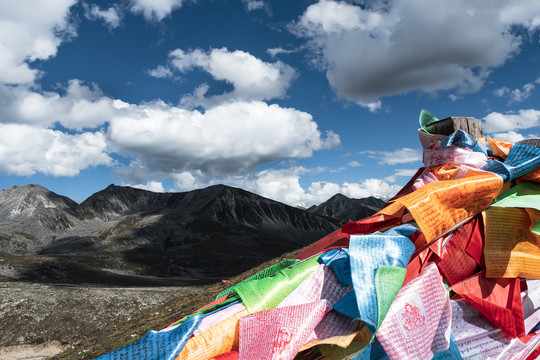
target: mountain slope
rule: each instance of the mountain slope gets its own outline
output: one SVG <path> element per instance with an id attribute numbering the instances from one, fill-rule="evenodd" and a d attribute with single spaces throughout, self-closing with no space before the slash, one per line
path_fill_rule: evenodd
<path id="1" fill-rule="evenodd" d="M 14 278 L 52 282 L 129 282 L 141 275 L 185 279 L 231 276 L 254 266 L 269 258 L 309 244 L 342 225 L 340 220 L 286 205 L 237 188 L 219 185 L 183 193 L 158 193 L 132 188 L 111 185 L 79 204 L 39 186 L 18 187 L 0 192 L 0 214 L 4 215 L 0 228 L 0 257 L 8 260 L 10 271 L 0 270 L 0 275 Z"/>
<path id="2" fill-rule="evenodd" d="M 170 193 L 157 193 L 140 189 L 124 186 L 116 186 L 111 184 L 107 188 L 92 195 L 81 203 L 77 211 L 81 216 L 88 219 L 96 217 L 106 221 L 120 215 L 128 215 L 133 213 L 142 212 L 158 208 L 165 207 L 168 199 L 174 194 Z"/>
<path id="3" fill-rule="evenodd" d="M 374 197 L 370 197 L 362 199 L 353 199 L 341 194 L 337 194 L 325 202 L 317 206 L 314 206 L 308 209 L 311 213 L 327 216 L 346 221 L 356 221 L 372 215 L 384 207 L 385 202 Z"/>
<path id="4" fill-rule="evenodd" d="M 52 230 L 65 228 L 71 225 L 75 218 L 74 210 L 77 208 L 78 204 L 69 198 L 56 194 L 38 185 L 28 185 L 26 186 L 15 186 L 9 189 L 0 192 L 0 218 L 6 221 L 12 221 L 22 223 L 32 222 L 37 220 L 40 224 Z"/>

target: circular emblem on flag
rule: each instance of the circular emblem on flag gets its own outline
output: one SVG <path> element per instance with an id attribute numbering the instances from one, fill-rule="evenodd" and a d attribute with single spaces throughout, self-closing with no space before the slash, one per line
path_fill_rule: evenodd
<path id="1" fill-rule="evenodd" d="M 396 316 L 399 324 L 403 332 L 406 333 L 406 336 L 412 336 L 420 334 L 427 330 L 427 324 L 425 311 L 420 298 L 413 298 L 407 301 L 402 309 L 397 312 Z"/>

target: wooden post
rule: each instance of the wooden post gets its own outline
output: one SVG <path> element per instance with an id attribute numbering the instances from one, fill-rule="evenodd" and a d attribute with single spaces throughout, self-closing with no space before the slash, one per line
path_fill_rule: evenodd
<path id="1" fill-rule="evenodd" d="M 473 137 L 477 139 L 483 136 L 481 121 L 473 117 L 456 117 L 452 116 L 432 123 L 426 126 L 425 128 L 429 133 L 434 134 L 445 135 L 449 135 L 456 131 L 460 129 L 468 133 Z"/>

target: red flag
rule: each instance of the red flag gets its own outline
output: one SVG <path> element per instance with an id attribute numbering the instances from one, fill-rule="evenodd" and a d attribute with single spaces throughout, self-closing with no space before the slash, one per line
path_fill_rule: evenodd
<path id="1" fill-rule="evenodd" d="M 525 330 L 523 310 L 520 291 L 520 283 L 518 278 L 486 278 L 485 270 L 459 283 L 452 286 L 452 290 L 461 296 L 479 311 L 492 323 L 497 327 L 513 338 L 525 335 Z"/>

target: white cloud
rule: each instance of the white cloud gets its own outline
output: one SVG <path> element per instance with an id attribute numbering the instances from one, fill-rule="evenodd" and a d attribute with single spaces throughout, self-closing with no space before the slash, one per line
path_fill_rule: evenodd
<path id="1" fill-rule="evenodd" d="M 167 67 L 162 65 L 160 65 L 155 69 L 149 70 L 147 73 L 151 76 L 157 78 L 169 78 L 173 76 L 173 74 L 171 70 Z"/>
<path id="2" fill-rule="evenodd" d="M 300 185 L 299 180 L 300 176 L 309 172 L 308 168 L 300 167 L 292 167 L 292 168 L 276 170 L 274 169 L 265 170 L 242 177 L 224 179 L 226 183 L 230 183 L 236 185 L 265 197 L 294 206 L 301 205 L 305 206 L 311 202 L 306 202 L 306 194 Z"/>
<path id="3" fill-rule="evenodd" d="M 177 189 L 180 189 L 184 191 L 187 191 L 208 186 L 213 184 L 212 179 L 210 179 L 206 176 L 198 169 L 192 169 L 188 171 L 182 171 L 178 173 L 171 174 L 170 176 L 174 182 Z"/>
<path id="4" fill-rule="evenodd" d="M 418 150 L 409 148 L 404 148 L 393 151 L 363 151 L 359 154 L 365 154 L 369 158 L 375 159 L 379 160 L 379 164 L 384 165 L 392 165 L 422 161 L 422 152 Z"/>
<path id="5" fill-rule="evenodd" d="M 285 169 L 270 169 L 251 174 L 240 178 L 226 178 L 225 182 L 238 186 L 261 195 L 292 206 L 297 206 L 308 207 L 312 205 L 317 205 L 327 200 L 338 192 L 352 198 L 363 198 L 371 196 L 387 199 L 396 194 L 401 188 L 400 186 L 391 184 L 383 180 L 377 179 L 367 179 L 357 183 L 344 182 L 340 184 L 324 181 L 312 182 L 306 191 L 300 184 L 300 180 L 301 176 L 313 171 L 303 167 L 293 167 Z"/>
<path id="6" fill-rule="evenodd" d="M 132 106 L 122 115 L 117 116 L 110 122 L 108 135 L 116 151 L 134 155 L 152 171 L 161 171 L 171 173 L 181 173 L 187 171 L 200 170 L 204 176 L 215 176 L 229 174 L 243 174 L 263 164 L 285 158 L 302 158 L 311 157 L 314 151 L 336 147 L 340 142 L 339 137 L 330 131 L 323 138 L 310 114 L 293 109 L 270 105 L 263 102 L 232 102 L 214 107 L 203 113 L 170 106 L 160 102 L 149 104 Z"/>
<path id="7" fill-rule="evenodd" d="M 370 112 L 376 112 L 382 108 L 382 103 L 383 102 L 380 100 L 375 101 L 362 103 L 360 104 L 368 108 Z"/>
<path id="8" fill-rule="evenodd" d="M 74 4 L 76 0 L 43 0 L 31 2 L 23 1 L 4 1 L 0 3 L 0 83 L 7 84 L 32 84 L 40 72 L 29 67 L 28 61 L 44 60 L 56 55 L 58 46 L 67 35 L 74 35 L 74 30 L 68 20 L 69 8 Z"/>
<path id="9" fill-rule="evenodd" d="M 292 50 L 288 50 L 281 47 L 276 47 L 278 48 L 273 48 L 267 49 L 267 53 L 273 58 L 280 54 L 289 54 L 294 53 L 299 51 L 299 49 Z"/>
<path id="10" fill-rule="evenodd" d="M 144 184 L 130 185 L 132 187 L 136 188 L 150 191 L 155 192 L 165 192 L 162 182 L 156 181 L 150 181 Z"/>
<path id="11" fill-rule="evenodd" d="M 384 18 L 379 13 L 372 11 L 364 11 L 359 7 L 343 2 L 329 1 L 323 0 L 318 3 L 309 6 L 301 17 L 299 23 L 300 29 L 312 35 L 319 33 L 341 33 L 345 31 L 356 30 L 373 30 L 383 25 Z"/>
<path id="12" fill-rule="evenodd" d="M 492 138 L 509 141 L 514 143 L 525 139 L 525 137 L 521 134 L 517 133 L 514 131 L 508 131 L 506 132 L 493 134 Z"/>
<path id="13" fill-rule="evenodd" d="M 540 2 L 533 0 L 524 0 L 520 1 L 503 2 L 503 7 L 499 14 L 499 17 L 501 21 L 507 24 L 521 24 L 531 31 L 540 26 Z"/>
<path id="14" fill-rule="evenodd" d="M 116 5 L 105 10 L 103 10 L 98 6 L 94 4 L 90 5 L 83 3 L 85 11 L 85 16 L 90 20 L 102 20 L 111 30 L 121 25 L 121 14 L 119 9 Z"/>
<path id="15" fill-rule="evenodd" d="M 511 90 L 507 87 L 505 86 L 494 90 L 493 93 L 495 96 L 500 97 L 506 96 Z"/>
<path id="16" fill-rule="evenodd" d="M 327 170 L 331 173 L 337 173 L 343 171 L 347 169 L 346 167 L 340 167 L 336 169 L 333 169 Z"/>
<path id="17" fill-rule="evenodd" d="M 347 164 L 351 167 L 358 167 L 362 165 L 358 162 L 356 161 L 352 161 Z"/>
<path id="18" fill-rule="evenodd" d="M 55 176 L 76 176 L 82 170 L 92 166 L 104 165 L 109 166 L 113 165 L 113 161 L 106 152 L 107 144 L 104 134 L 100 132 L 86 132 L 81 134 L 71 135 L 61 132 L 27 125 L 9 124 L 0 124 L 0 171 L 9 175 L 30 176 L 39 173 Z"/>
<path id="19" fill-rule="evenodd" d="M 504 114 L 496 112 L 492 112 L 483 118 L 484 122 L 483 127 L 484 131 L 488 133 L 504 132 L 531 128 L 540 126 L 540 111 L 533 109 L 527 109 L 525 110 L 520 110 L 518 114 L 512 113 Z"/>
<path id="20" fill-rule="evenodd" d="M 132 0 L 131 11 L 135 13 L 142 13 L 144 17 L 147 21 L 160 21 L 169 16 L 171 12 L 180 8 L 186 0 Z"/>
<path id="21" fill-rule="evenodd" d="M 311 157 L 313 152 L 337 147 L 340 143 L 339 136 L 329 130 L 324 136 L 310 114 L 290 108 L 285 108 L 259 101 L 235 101 L 216 106 L 203 112 L 172 106 L 160 101 L 136 105 L 106 97 L 96 85 L 87 85 L 73 79 L 61 93 L 32 91 L 25 87 L 0 86 L 0 125 L 4 129 L 0 137 L 6 136 L 6 141 L 0 153 L 0 172 L 21 175 L 31 175 L 38 172 L 58 176 L 75 176 L 81 169 L 97 165 L 115 166 L 109 155 L 115 153 L 132 160 L 129 166 L 117 167 L 115 171 L 131 183 L 155 186 L 147 181 L 169 178 L 181 189 L 189 189 L 207 184 L 217 178 L 230 175 L 245 175 L 261 165 L 284 159 L 297 159 Z M 58 125 L 70 130 L 71 135 L 50 129 Z"/>
<path id="22" fill-rule="evenodd" d="M 371 196 L 383 199 L 388 199 L 395 195 L 402 187 L 394 184 L 389 184 L 385 180 L 377 179 L 367 179 L 357 183 L 352 183 L 346 182 L 339 184 L 324 182 L 315 182 L 311 184 L 308 190 L 308 194 L 312 194 L 316 198 L 319 203 L 325 201 L 333 195 L 339 192 L 346 196 L 353 198 L 363 198 Z"/>
<path id="23" fill-rule="evenodd" d="M 464 98 L 460 95 L 450 94 L 449 93 L 448 98 L 453 102 L 457 101 Z"/>
<path id="24" fill-rule="evenodd" d="M 417 173 L 418 169 L 396 169 L 395 171 L 395 175 L 398 176 L 411 177 Z"/>
<path id="25" fill-rule="evenodd" d="M 210 107 L 223 102 L 233 100 L 266 100 L 276 98 L 283 98 L 295 75 L 295 71 L 289 66 L 279 61 L 272 63 L 266 63 L 248 53 L 239 50 L 231 52 L 224 48 L 211 50 L 207 53 L 197 49 L 189 52 L 178 49 L 171 52 L 169 58 L 171 65 L 179 71 L 186 72 L 195 68 L 200 68 L 212 75 L 214 79 L 227 82 L 233 85 L 234 90 L 220 95 L 205 97 L 208 86 L 204 85 L 197 90 L 193 95 L 184 98 L 182 104 L 186 105 Z"/>
<path id="26" fill-rule="evenodd" d="M 500 66 L 517 53 L 522 40 L 519 36 L 511 33 L 511 25 L 518 24 L 533 27 L 537 23 L 536 16 L 530 11 L 531 1 L 508 4 L 504 2 L 493 3 L 488 8 L 481 3 L 464 0 L 443 3 L 426 0 L 398 0 L 390 2 L 376 1 L 361 6 L 339 1 L 321 0 L 317 3 L 309 6 L 292 28 L 297 35 L 307 38 L 316 63 L 323 65 L 330 84 L 339 97 L 359 104 L 375 111 L 381 108 L 380 98 L 414 91 L 433 92 L 441 90 L 452 90 L 461 93 L 478 91 L 493 68 Z"/>
<path id="27" fill-rule="evenodd" d="M 55 92 L 35 92 L 23 86 L 15 87 L 8 87 L 0 85 L 0 122 L 33 124 L 45 127 L 51 127 L 57 122 L 66 128 L 80 131 L 84 128 L 94 128 L 103 124 L 113 117 L 116 111 L 117 102 L 103 95 L 101 91 L 95 84 L 86 85 L 77 80 L 71 80 L 68 85 L 63 96 Z"/>
<path id="28" fill-rule="evenodd" d="M 265 2 L 261 0 L 242 0 L 247 10 L 248 11 L 252 11 L 262 9 L 266 6 Z"/>
<path id="29" fill-rule="evenodd" d="M 521 89 L 515 88 L 517 89 L 512 90 L 507 87 L 502 87 L 493 91 L 493 94 L 498 97 L 502 97 L 507 96 L 509 97 L 509 104 L 521 102 L 530 97 L 532 93 L 535 88 L 535 83 L 527 83 Z"/>
<path id="30" fill-rule="evenodd" d="M 411 177 L 416 174 L 416 172 L 419 170 L 415 169 L 395 169 L 395 170 L 394 174 L 385 178 L 386 181 L 392 183 L 396 182 L 398 177 Z"/>

